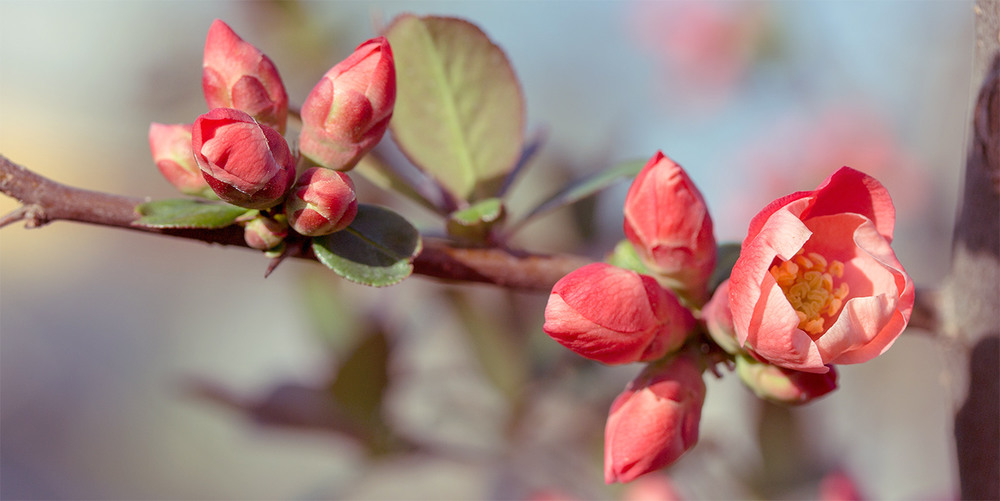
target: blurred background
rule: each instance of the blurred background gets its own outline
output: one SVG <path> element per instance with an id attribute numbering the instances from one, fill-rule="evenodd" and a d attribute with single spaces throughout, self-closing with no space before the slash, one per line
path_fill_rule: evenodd
<path id="1" fill-rule="evenodd" d="M 257 253 L 67 222 L 29 231 L 17 224 L 0 230 L 0 498 L 16 499 L 526 499 L 545 493 L 583 499 L 617 499 L 629 492 L 602 482 L 602 427 L 609 404 L 639 367 L 602 367 L 565 351 L 541 332 L 545 294 L 514 293 L 480 285 L 450 285 L 418 277 L 381 291 L 346 283 L 316 263 L 284 263 L 265 281 L 266 258 Z M 814 186 L 843 164 L 880 178 L 897 203 L 896 252 L 919 286 L 935 287 L 946 274 L 965 140 L 973 41 L 972 2 L 578 2 L 165 2 L 0 0 L 0 154 L 60 183 L 113 193 L 160 198 L 177 196 L 148 157 L 148 123 L 188 123 L 205 111 L 200 88 L 202 47 L 210 21 L 219 17 L 276 61 L 293 103 L 300 104 L 321 74 L 401 12 L 460 16 L 478 25 L 506 52 L 521 80 L 528 110 L 528 134 L 545 133 L 544 147 L 511 193 L 510 212 L 523 213 L 571 179 L 662 150 L 686 168 L 710 204 L 719 241 L 741 241 L 750 216 L 775 197 Z M 931 337 L 911 328 L 883 358 L 841 370 L 840 390 L 805 407 L 790 410 L 761 404 L 732 376 L 709 378 L 699 446 L 666 472 L 680 496 L 690 499 L 815 497 L 820 479 L 832 471 L 846 472 L 871 499 L 951 499 L 956 489 L 947 356 Z M 536 220 L 517 234 L 514 244 L 533 251 L 578 253 L 599 260 L 621 237 L 625 182 L 587 201 Z M 440 232 L 441 222 L 422 209 L 361 184 L 362 200 L 393 205 L 425 231 Z M 329 396 L 356 403 L 352 412 L 371 413 L 377 434 L 345 433 Z M 4 214 L 17 205 L 0 196 Z"/>

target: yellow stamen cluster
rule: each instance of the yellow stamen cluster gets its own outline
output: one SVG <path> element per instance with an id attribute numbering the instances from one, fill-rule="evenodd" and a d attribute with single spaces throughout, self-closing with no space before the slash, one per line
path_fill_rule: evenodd
<path id="1" fill-rule="evenodd" d="M 834 289 L 834 279 L 842 278 L 844 271 L 844 263 L 835 260 L 829 263 L 822 255 L 814 252 L 804 253 L 801 249 L 792 259 L 773 266 L 769 270 L 798 315 L 800 322 L 798 327 L 813 337 L 825 332 L 826 327 L 825 322 L 828 317 L 834 317 L 840 310 L 849 291 L 848 283 L 841 283 Z"/>

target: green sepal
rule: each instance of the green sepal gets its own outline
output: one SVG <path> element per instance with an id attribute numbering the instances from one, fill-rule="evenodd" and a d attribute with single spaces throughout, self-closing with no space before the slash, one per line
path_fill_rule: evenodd
<path id="1" fill-rule="evenodd" d="M 164 199 L 144 203 L 136 206 L 136 212 L 142 216 L 131 224 L 153 228 L 191 228 L 214 229 L 222 228 L 233 224 L 242 216 L 254 210 L 219 202 L 213 202 L 191 199 Z"/>
<path id="2" fill-rule="evenodd" d="M 420 252 L 422 244 L 419 232 L 405 218 L 386 208 L 370 205 L 360 204 L 354 221 L 345 230 L 312 239 L 312 250 L 320 262 L 346 279 L 361 284 L 378 287 L 396 284 L 409 276 L 413 269 L 412 260 Z"/>
<path id="3" fill-rule="evenodd" d="M 486 243 L 491 229 L 505 218 L 505 211 L 502 201 L 498 198 L 491 198 L 475 204 L 468 208 L 451 213 L 447 222 L 447 231 L 450 236 L 472 242 L 481 243 Z"/>
<path id="4" fill-rule="evenodd" d="M 623 239 L 617 244 L 611 254 L 607 257 L 606 262 L 612 265 L 637 272 L 641 274 L 651 275 L 652 273 L 643 262 L 637 253 L 633 244 L 628 239 Z"/>

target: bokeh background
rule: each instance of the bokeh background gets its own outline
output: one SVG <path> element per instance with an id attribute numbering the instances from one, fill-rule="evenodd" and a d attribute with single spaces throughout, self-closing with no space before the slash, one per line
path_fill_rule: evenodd
<path id="1" fill-rule="evenodd" d="M 565 352 L 541 332 L 544 294 L 507 293 L 490 287 L 448 285 L 418 277 L 383 291 L 347 284 L 315 263 L 285 263 L 265 281 L 266 259 L 256 253 L 66 222 L 34 231 L 13 225 L 0 230 L 0 498 L 11 499 L 524 499 L 546 492 L 586 499 L 616 499 L 628 493 L 602 484 L 601 439 L 607 405 L 639 369 L 602 367 Z M 898 205 L 896 252 L 919 286 L 936 287 L 946 273 L 971 90 L 972 4 L 966 1 L 856 2 L 168 2 L 0 0 L 0 153 L 54 180 L 83 188 L 157 198 L 176 196 L 148 158 L 148 123 L 188 123 L 205 110 L 200 91 L 201 51 L 209 23 L 219 17 L 274 59 L 296 104 L 326 70 L 401 12 L 460 16 L 477 24 L 505 50 L 523 84 L 530 134 L 545 134 L 544 148 L 512 192 L 510 211 L 522 214 L 571 179 L 662 150 L 686 168 L 709 202 L 719 241 L 739 241 L 751 216 L 768 201 L 792 191 L 811 188 L 842 164 L 872 173 L 886 185 Z M 814 497 L 821 477 L 842 470 L 872 499 L 951 499 L 957 484 L 951 441 L 952 381 L 941 346 L 928 334 L 911 329 L 884 356 L 866 365 L 843 367 L 839 392 L 794 411 L 761 405 L 731 375 L 710 381 L 699 446 L 667 472 L 680 495 L 690 499 Z M 252 405 L 278 395 L 282 410 L 315 408 L 315 395 L 302 389 L 322 387 L 373 329 L 390 342 L 382 415 L 394 432 L 422 446 L 407 452 L 373 455 L 354 438 Z M 625 183 L 571 209 L 557 211 L 522 228 L 514 243 L 534 251 L 573 252 L 599 259 L 621 236 Z M 440 222 L 429 213 L 363 186 L 364 197 L 394 206 L 426 231 L 440 232 Z M 515 354 L 498 361 L 480 356 L 491 338 Z M 17 205 L 0 197 L 3 213 Z"/>

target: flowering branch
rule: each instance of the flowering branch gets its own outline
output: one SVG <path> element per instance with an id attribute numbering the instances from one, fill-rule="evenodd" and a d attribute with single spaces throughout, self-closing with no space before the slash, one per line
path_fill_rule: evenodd
<path id="1" fill-rule="evenodd" d="M 21 206 L 0 218 L 0 228 L 24 220 L 27 228 L 37 228 L 56 221 L 72 221 L 202 241 L 207 243 L 248 248 L 242 228 L 235 226 L 218 229 L 190 229 L 158 228 L 134 225 L 139 216 L 134 208 L 148 199 L 98 192 L 67 186 L 44 177 L 14 162 L 0 154 L 0 192 L 21 202 Z M 508 249 L 456 247 L 447 241 L 424 237 L 422 252 L 414 258 L 414 273 L 444 280 L 490 284 L 510 289 L 538 292 L 549 292 L 557 281 L 570 272 L 589 263 L 588 258 L 566 254 L 546 255 Z M 921 288 L 909 326 L 928 332 L 937 331 L 936 291 Z M 315 260 L 315 256 L 304 248 L 287 256 Z"/>
<path id="2" fill-rule="evenodd" d="M 140 198 L 98 192 L 67 186 L 48 179 L 0 155 L 0 192 L 21 202 L 22 206 L 0 218 L 0 227 L 23 220 L 28 228 L 36 228 L 58 220 L 79 222 L 203 241 L 209 243 L 232 246 L 247 247 L 242 228 L 235 225 L 219 229 L 187 229 L 153 228 L 133 224 L 139 217 L 134 208 L 147 200 Z M 559 278 L 588 262 L 584 257 L 566 255 L 543 255 L 498 248 L 469 248 L 457 247 L 444 240 L 425 239 L 422 250 L 413 260 L 414 273 L 447 280 L 493 284 L 507 288 L 530 291 L 547 292 Z M 315 256 L 306 248 L 287 256 L 315 260 Z"/>

